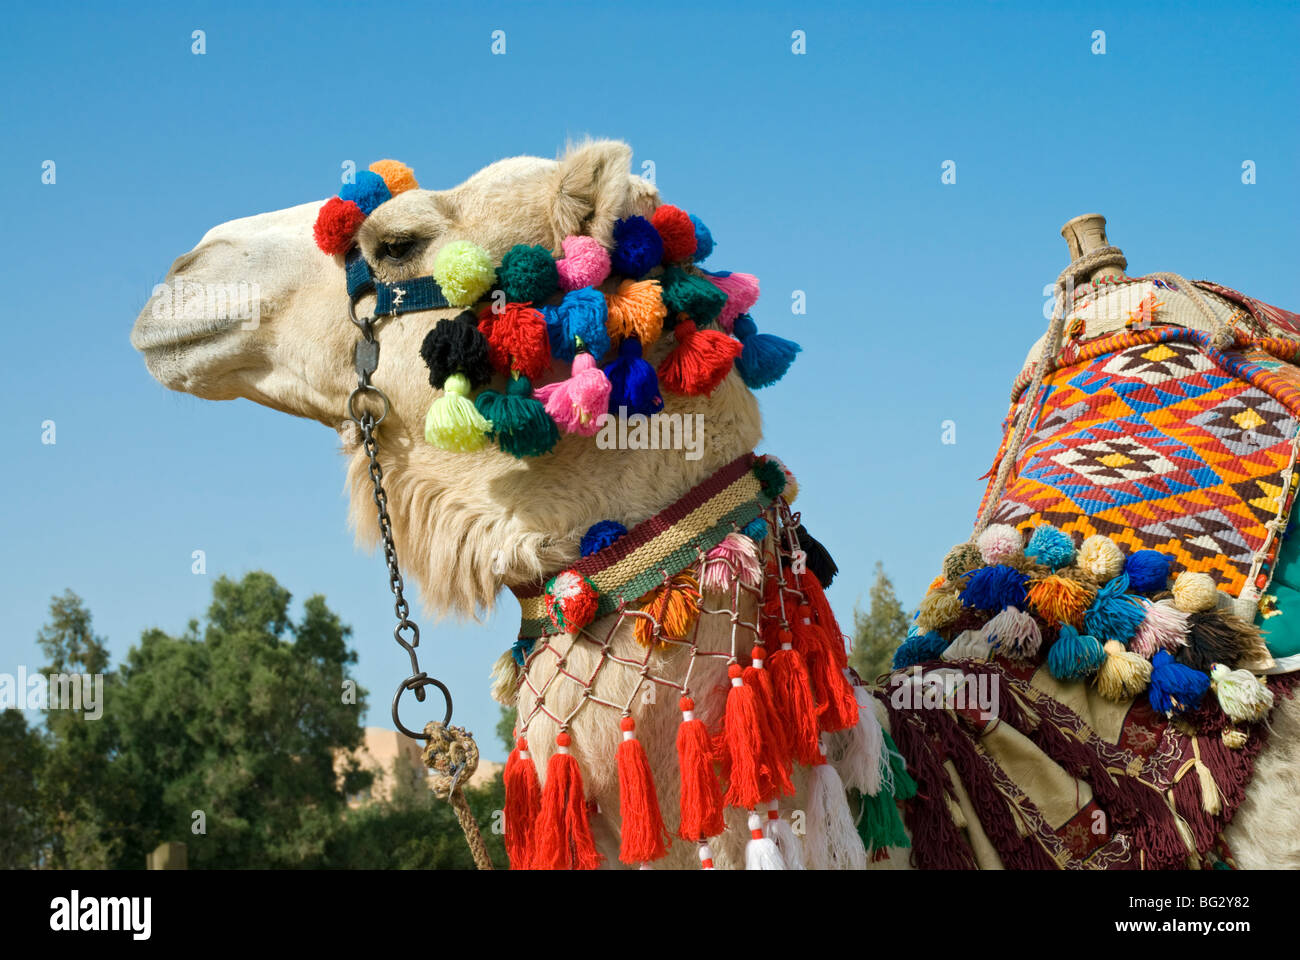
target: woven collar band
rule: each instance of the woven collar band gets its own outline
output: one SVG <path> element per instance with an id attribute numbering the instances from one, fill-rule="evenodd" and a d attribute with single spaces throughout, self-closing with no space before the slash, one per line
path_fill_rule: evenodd
<path id="1" fill-rule="evenodd" d="M 612 544 L 581 559 L 564 573 L 578 574 L 594 588 L 597 598 L 595 617 L 604 616 L 630 605 L 672 576 L 684 570 L 735 530 L 742 529 L 760 516 L 780 494 L 781 483 L 767 482 L 762 469 L 775 462 L 747 453 L 729 463 L 664 510 L 636 526 Z M 548 612 L 546 584 L 537 583 L 512 588 L 523 612 L 519 638 L 535 638 L 572 632 L 559 626 Z"/>

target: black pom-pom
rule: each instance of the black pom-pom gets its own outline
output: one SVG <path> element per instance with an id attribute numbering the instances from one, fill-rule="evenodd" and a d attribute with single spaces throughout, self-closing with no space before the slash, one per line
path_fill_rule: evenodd
<path id="1" fill-rule="evenodd" d="M 838 571 L 838 567 L 826 548 L 801 525 L 796 530 L 797 538 L 801 549 L 805 552 L 807 569 L 811 571 L 824 588 L 829 588 Z"/>
<path id="2" fill-rule="evenodd" d="M 1188 644 L 1178 650 L 1176 657 L 1179 662 L 1208 673 L 1216 662 L 1232 667 L 1260 658 L 1265 650 L 1260 628 L 1218 608 L 1190 614 L 1189 620 Z"/>
<path id="3" fill-rule="evenodd" d="M 469 380 L 472 388 L 478 388 L 490 382 L 493 372 L 489 359 L 487 341 L 478 328 L 477 317 L 470 311 L 464 311 L 452 320 L 438 322 L 425 337 L 420 352 L 430 371 L 429 382 L 436 389 L 442 389 L 447 378 L 454 373 L 463 373 Z"/>

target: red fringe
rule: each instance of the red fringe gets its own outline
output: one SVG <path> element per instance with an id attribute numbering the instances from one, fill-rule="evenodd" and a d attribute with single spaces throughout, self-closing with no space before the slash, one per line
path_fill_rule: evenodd
<path id="1" fill-rule="evenodd" d="M 728 782 L 723 804 L 748 809 L 754 808 L 774 791 L 774 785 L 762 762 L 763 752 L 762 732 L 756 690 L 740 681 L 743 672 L 739 664 L 731 664 L 728 673 L 732 681 L 726 700 L 722 746 Z"/>
<path id="2" fill-rule="evenodd" d="M 532 756 L 520 757 L 528 752 L 527 739 L 520 737 L 507 760 L 503 775 L 505 794 L 505 847 L 512 869 L 530 869 L 537 821 L 541 806 L 541 787 Z"/>
<path id="3" fill-rule="evenodd" d="M 620 789 L 621 840 L 620 861 L 629 864 L 644 863 L 662 858 L 667 852 L 666 835 L 656 790 L 645 749 L 638 739 L 625 737 L 618 746 L 617 761 Z M 624 717 L 621 722 L 622 731 L 634 733 L 635 725 L 631 717 Z"/>
<path id="4" fill-rule="evenodd" d="M 755 692 L 759 718 L 762 747 L 761 763 L 767 771 L 772 790 L 771 794 L 764 797 L 768 802 L 778 795 L 792 796 L 795 791 L 790 775 L 792 769 L 791 758 L 791 749 L 781 717 L 777 710 L 772 678 L 764 666 L 764 649 L 757 645 L 752 651 L 753 665 L 743 669 L 742 678 L 745 686 L 752 688 Z"/>
<path id="5" fill-rule="evenodd" d="M 603 859 L 596 849 L 589 822 L 580 769 L 575 759 L 565 751 L 572 741 L 568 733 L 560 733 L 555 741 L 560 749 L 550 757 L 546 781 L 542 792 L 541 807 L 536 833 L 532 867 L 536 869 L 596 869 Z"/>
<path id="6" fill-rule="evenodd" d="M 703 721 L 684 718 L 677 735 L 677 748 L 681 780 L 680 803 L 681 820 L 678 835 L 685 840 L 699 842 L 722 833 L 725 828 L 722 793 L 713 769 L 710 740 Z M 684 696 L 679 702 L 683 714 L 694 712 L 694 701 Z"/>

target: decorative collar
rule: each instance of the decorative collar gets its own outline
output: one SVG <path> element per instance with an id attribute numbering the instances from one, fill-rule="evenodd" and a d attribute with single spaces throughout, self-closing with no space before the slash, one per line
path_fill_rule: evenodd
<path id="1" fill-rule="evenodd" d="M 571 632 L 598 618 L 636 604 L 639 599 L 691 565 L 731 533 L 743 531 L 761 517 L 786 487 L 786 474 L 778 460 L 747 453 L 729 463 L 664 510 L 637 525 L 609 545 L 585 557 L 566 570 L 542 582 L 511 588 L 521 605 L 522 621 L 519 636 L 522 641 Z"/>

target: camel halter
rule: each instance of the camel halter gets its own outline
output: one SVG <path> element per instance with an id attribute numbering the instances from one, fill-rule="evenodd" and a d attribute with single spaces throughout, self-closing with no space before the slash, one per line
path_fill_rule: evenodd
<path id="1" fill-rule="evenodd" d="M 392 285 L 374 283 L 364 258 L 353 248 L 347 259 L 349 318 L 361 333 L 354 349 L 354 369 L 359 379 L 346 404 L 348 418 L 358 426 L 368 461 L 379 528 L 397 622 L 393 637 L 409 656 L 412 673 L 399 684 L 392 701 L 391 715 L 396 728 L 411 739 L 425 741 L 421 758 L 435 772 L 431 780 L 434 794 L 451 802 L 478 870 L 494 869 L 476 821 L 463 792 L 463 785 L 478 767 L 479 751 L 471 733 L 461 727 L 452 726 L 453 702 L 449 687 L 420 668 L 417 650 L 420 640 L 419 626 L 411 620 L 394 541 L 375 432 L 390 411 L 390 399 L 370 380 L 378 365 L 380 346 L 375 334 L 376 325 L 383 318 L 447 305 L 432 277 L 402 284 L 397 292 Z M 430 721 L 419 735 L 406 727 L 399 717 L 401 694 L 412 689 L 418 702 L 424 702 L 426 686 L 435 686 L 444 696 L 446 707 L 442 722 Z M 358 317 L 356 307 L 361 297 L 370 292 L 377 294 L 374 316 Z M 371 408 L 358 412 L 357 400 L 366 396 L 382 406 L 378 417 Z"/>

